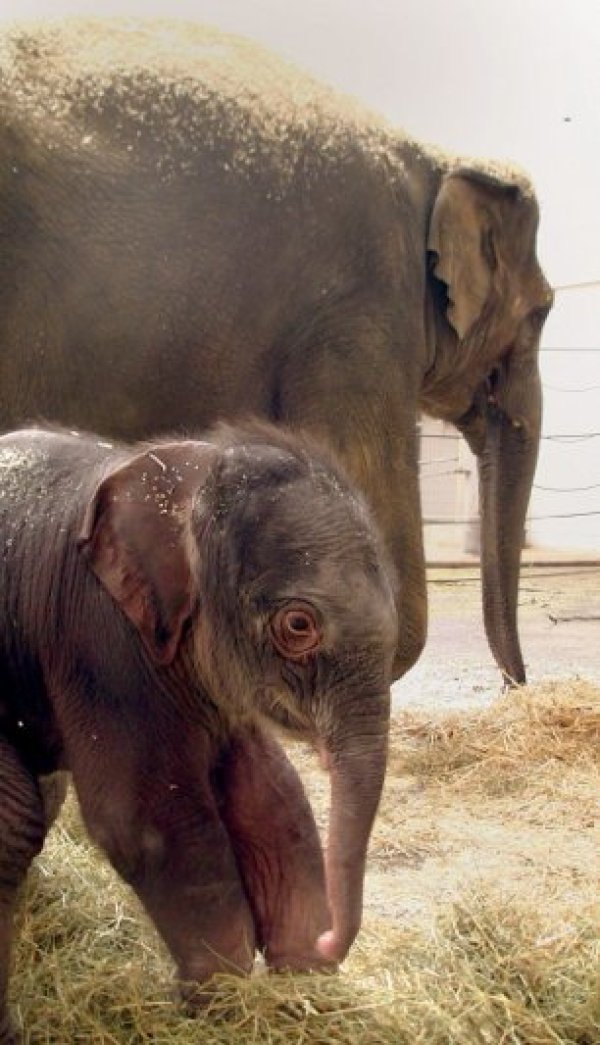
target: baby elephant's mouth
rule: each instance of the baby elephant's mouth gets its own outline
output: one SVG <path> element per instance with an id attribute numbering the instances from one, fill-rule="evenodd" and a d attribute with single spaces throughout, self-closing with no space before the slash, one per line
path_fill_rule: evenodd
<path id="1" fill-rule="evenodd" d="M 280 682 L 279 685 L 266 685 L 256 691 L 255 706 L 261 710 L 267 724 L 273 724 L 281 728 L 288 738 L 300 740 L 310 743 L 316 743 L 316 731 L 313 722 L 308 714 L 303 714 L 301 708 L 296 706 L 297 698 L 289 697 L 282 691 Z"/>

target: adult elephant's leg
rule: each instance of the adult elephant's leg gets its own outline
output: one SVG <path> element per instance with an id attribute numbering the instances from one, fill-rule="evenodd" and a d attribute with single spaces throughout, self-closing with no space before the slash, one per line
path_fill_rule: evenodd
<path id="1" fill-rule="evenodd" d="M 218 784 L 222 800 L 221 812 L 229 833 L 252 909 L 257 932 L 257 943 L 264 951 L 268 965 L 275 968 L 303 969 L 321 967 L 327 964 L 315 951 L 316 940 L 331 924 L 327 901 L 323 856 L 315 820 L 298 774 L 278 742 L 264 732 L 254 729 L 238 734 L 224 750 L 220 764 Z"/>
<path id="2" fill-rule="evenodd" d="M 427 602 L 426 577 L 420 492 L 416 451 L 411 451 L 409 460 L 401 456 L 384 471 L 382 481 L 378 483 L 376 472 L 371 478 L 371 487 L 366 493 L 382 529 L 395 571 L 396 583 L 395 599 L 398 613 L 398 636 L 393 675 L 396 680 L 402 677 L 418 660 L 423 650 L 427 634 Z"/>
<path id="3" fill-rule="evenodd" d="M 398 610 L 398 639 L 393 678 L 399 678 L 415 664 L 424 648 L 427 629 L 426 579 L 419 480 L 418 387 L 420 379 L 417 354 L 402 363 L 394 354 L 394 337 L 383 338 L 379 322 L 364 317 L 352 325 L 339 349 L 332 345 L 328 332 L 311 331 L 311 345 L 289 357 L 279 377 L 276 418 L 305 431 L 332 448 L 370 504 L 385 541 L 395 571 L 396 583 L 395 599 Z M 413 341 L 418 345 L 420 334 L 416 330 Z"/>
<path id="4" fill-rule="evenodd" d="M 117 871 L 133 888 L 171 951 L 187 995 L 190 1002 L 201 1004 L 206 996 L 193 985 L 203 985 L 216 972 L 246 973 L 252 969 L 255 952 L 255 934 L 253 920 L 226 829 L 220 817 L 201 743 L 196 746 L 195 758 L 186 757 L 185 727 L 178 726 L 179 747 L 157 726 L 161 750 L 145 763 L 113 740 L 100 752 L 87 750 L 81 759 L 71 760 L 74 784 L 89 833 L 104 850 Z M 102 725 L 96 726 L 96 736 L 102 737 Z M 169 747 L 174 757 L 164 755 Z"/>
<path id="5" fill-rule="evenodd" d="M 4 739 L 0 737 L 0 1041 L 1 1045 L 12 1045 L 20 1039 L 9 1020 L 6 1005 L 6 998 L 17 891 L 23 882 L 32 860 L 41 850 L 45 834 L 45 819 L 42 799 L 36 780 L 25 768 L 14 748 Z"/>

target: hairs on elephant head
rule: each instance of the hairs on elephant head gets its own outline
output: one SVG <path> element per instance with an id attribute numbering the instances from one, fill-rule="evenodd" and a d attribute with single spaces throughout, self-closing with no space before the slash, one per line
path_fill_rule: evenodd
<path id="1" fill-rule="evenodd" d="M 169 946 L 194 1002 L 202 1003 L 206 979 L 219 969 L 249 970 L 258 946 L 271 967 L 308 968 L 334 964 L 345 955 L 360 925 L 365 854 L 385 769 L 396 616 L 390 569 L 368 509 L 335 462 L 306 440 L 262 423 L 249 422 L 237 427 L 221 426 L 200 439 L 115 447 L 92 436 L 45 429 L 20 430 L 0 438 L 0 539 L 6 543 L 1 572 L 0 664 L 5 684 L 0 704 L 0 786 L 13 797 L 0 811 L 0 846 L 4 854 L 0 884 L 0 911 L 12 911 L 18 886 L 43 842 L 49 817 L 38 786 L 57 770 L 70 770 L 88 830 L 137 893 Z M 299 779 L 272 728 L 315 744 L 332 776 L 328 853 L 324 860 L 313 816 Z M 0 919 L 0 1027 L 6 1018 L 5 997 L 12 918 Z"/>

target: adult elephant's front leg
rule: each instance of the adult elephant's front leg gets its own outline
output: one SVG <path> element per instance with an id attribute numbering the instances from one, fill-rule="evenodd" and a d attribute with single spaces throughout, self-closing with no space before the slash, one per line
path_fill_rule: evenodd
<path id="1" fill-rule="evenodd" d="M 273 737 L 255 728 L 238 734 L 223 753 L 219 775 L 219 787 L 222 797 L 222 815 L 228 829 L 253 912 L 257 933 L 257 943 L 264 951 L 267 964 L 273 968 L 306 969 L 322 967 L 328 964 L 315 952 L 316 939 L 332 924 L 327 903 L 323 857 L 316 824 L 299 776 L 280 745 Z"/>
<path id="2" fill-rule="evenodd" d="M 341 345 L 333 344 L 328 331 L 312 331 L 312 342 L 289 356 L 277 391 L 278 419 L 306 432 L 332 448 L 371 506 L 394 567 L 396 583 L 395 597 L 398 613 L 398 638 L 393 677 L 399 679 L 416 663 L 425 645 L 427 626 L 426 579 L 419 480 L 418 382 L 418 354 L 400 364 L 395 357 L 394 336 L 384 337 L 378 322 L 364 316 L 343 333 L 337 332 Z M 414 331 L 414 343 L 419 344 L 419 331 Z"/>
<path id="3" fill-rule="evenodd" d="M 418 468 L 418 464 L 401 459 L 389 464 L 383 481 L 377 484 L 375 475 L 365 482 L 367 495 L 382 529 L 395 569 L 397 584 L 395 595 L 398 617 L 398 636 L 392 676 L 398 680 L 417 662 L 424 648 L 427 634 L 427 602 L 426 575 Z"/>
<path id="4" fill-rule="evenodd" d="M 180 980 L 193 986 L 184 988 L 189 1001 L 201 1004 L 206 996 L 192 985 L 203 985 L 216 972 L 246 973 L 252 969 L 255 953 L 255 932 L 252 917 L 229 838 L 218 811 L 208 773 L 208 766 L 198 751 L 198 765 L 174 758 L 172 767 L 157 764 L 121 771 L 117 766 L 102 764 L 94 776 L 87 762 L 84 777 L 74 769 L 73 778 L 89 833 L 106 852 L 114 867 L 133 888 L 174 956 Z"/>

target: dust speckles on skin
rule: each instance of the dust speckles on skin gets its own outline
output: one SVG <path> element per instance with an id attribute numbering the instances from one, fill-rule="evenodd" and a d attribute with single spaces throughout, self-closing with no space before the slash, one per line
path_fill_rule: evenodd
<path id="1" fill-rule="evenodd" d="M 17 470 L 27 469 L 43 460 L 44 456 L 43 451 L 36 450 L 28 447 L 0 446 L 0 482 L 5 474 Z"/>
<path id="2" fill-rule="evenodd" d="M 284 202 L 296 180 L 305 191 L 327 166 L 344 167 L 360 151 L 364 164 L 381 173 L 387 186 L 407 173 L 402 153 L 447 171 L 473 165 L 472 157 L 450 157 L 434 147 L 422 145 L 352 98 L 340 95 L 251 41 L 192 23 L 134 19 L 88 20 L 79 18 L 55 25 L 19 24 L 0 32 L 0 101 L 16 127 L 25 124 L 31 141 L 48 153 L 66 147 L 77 156 L 110 158 L 115 170 L 143 166 L 166 185 L 203 174 L 210 159 L 224 180 L 242 179 L 255 182 L 260 193 L 273 204 Z M 483 174 L 511 182 L 526 196 L 533 196 L 532 184 L 525 173 L 510 164 L 477 163 Z"/>
<path id="3" fill-rule="evenodd" d="M 3 524 L 4 538 L 1 548 L 2 557 L 6 559 L 11 553 L 20 532 L 33 524 L 39 510 L 39 502 L 45 497 L 46 491 L 42 467 L 47 459 L 47 453 L 36 448 L 0 445 L 0 504 L 6 514 Z M 15 506 L 17 511 L 13 513 Z"/>
<path id="4" fill-rule="evenodd" d="M 0 446 L 0 492 L 3 502 L 19 500 L 23 500 L 24 488 L 24 476 L 31 475 L 33 471 L 43 474 L 43 469 L 39 468 L 47 459 L 47 455 L 44 451 L 31 447 Z M 42 497 L 45 492 L 44 484 L 41 480 L 30 485 L 26 483 L 27 487 L 27 496 L 29 500 Z"/>
<path id="5" fill-rule="evenodd" d="M 149 451 L 148 457 L 152 460 L 161 468 L 163 472 L 167 472 L 167 466 L 164 461 L 163 461 L 155 454 Z"/>
<path id="6" fill-rule="evenodd" d="M 222 177 L 251 179 L 271 171 L 264 197 L 275 203 L 284 199 L 298 172 L 306 185 L 326 163 L 347 163 L 358 148 L 375 163 L 404 169 L 396 147 L 397 135 L 380 118 L 351 99 L 340 96 L 254 44 L 210 29 L 182 23 L 119 21 L 101 24 L 80 19 L 59 27 L 16 28 L 0 37 L 0 56 L 7 99 L 47 146 L 55 138 L 89 154 L 106 148 L 106 124 L 110 123 L 113 145 L 122 148 L 122 164 L 141 162 L 152 167 L 163 182 L 197 174 L 211 156 Z"/>

